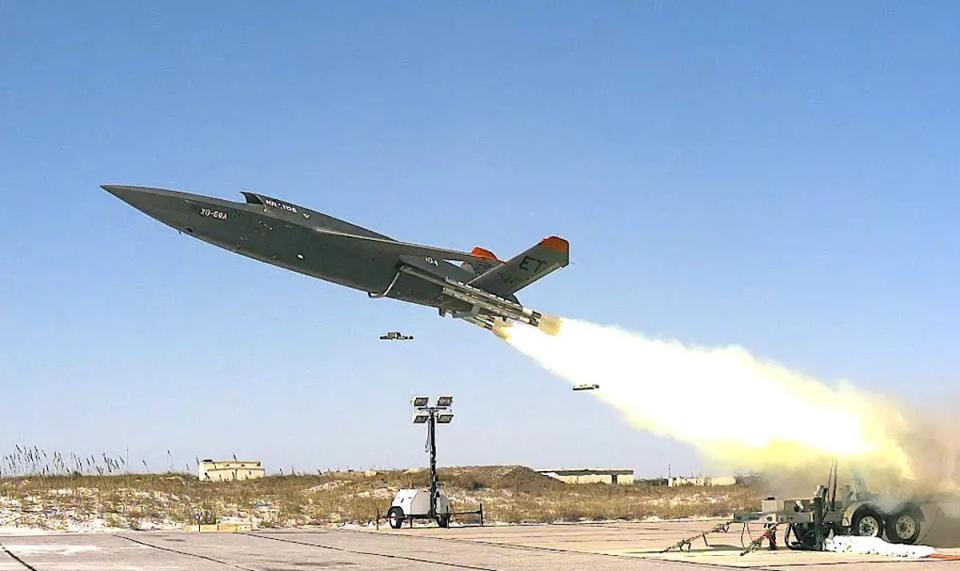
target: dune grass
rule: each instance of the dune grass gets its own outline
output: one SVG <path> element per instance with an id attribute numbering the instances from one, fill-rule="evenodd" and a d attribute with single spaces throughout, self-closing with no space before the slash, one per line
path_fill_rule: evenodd
<path id="1" fill-rule="evenodd" d="M 377 512 L 385 513 L 395 492 L 400 488 L 429 486 L 427 471 L 334 471 L 309 475 L 270 476 L 262 479 L 233 482 L 201 482 L 194 476 L 182 473 L 150 474 L 71 474 L 0 477 L 0 525 L 52 529 L 87 529 L 118 528 L 147 529 L 179 527 L 196 521 L 197 515 L 208 521 L 236 518 L 250 520 L 260 527 L 281 527 L 311 525 L 371 524 Z M 566 484 L 520 466 L 441 468 L 440 476 L 444 490 L 451 497 L 456 511 L 473 510 L 482 501 L 488 522 L 543 522 L 723 516 L 738 510 L 755 508 L 761 492 L 747 486 L 712 488 L 693 487 L 677 488 L 643 485 Z"/>

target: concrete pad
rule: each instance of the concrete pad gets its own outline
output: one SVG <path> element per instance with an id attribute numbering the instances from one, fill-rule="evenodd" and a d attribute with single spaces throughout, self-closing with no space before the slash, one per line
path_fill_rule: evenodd
<path id="1" fill-rule="evenodd" d="M 172 571 L 188 568 L 202 571 L 222 569 L 213 565 L 194 565 L 190 558 L 135 544 L 118 537 L 106 534 L 65 534 L 61 535 L 37 535 L 13 537 L 0 537 L 0 542 L 7 553 L 0 556 L 5 558 L 0 569 L 22 571 L 26 569 L 66 571 L 104 571 L 142 569 L 151 569 L 159 571 Z"/>
<path id="2" fill-rule="evenodd" d="M 732 525 L 729 532 L 708 536 L 709 546 L 696 539 L 690 552 L 659 553 L 664 547 L 714 527 L 718 520 L 629 523 L 471 527 L 363 530 L 325 529 L 260 530 L 250 533 L 143 532 L 29 535 L 0 535 L 0 571 L 123 571 L 146 570 L 171 571 L 302 571 L 312 569 L 369 569 L 398 570 L 467 569 L 483 571 L 541 571 L 561 569 L 587 569 L 591 571 L 691 569 L 704 566 L 789 571 L 797 566 L 849 571 L 886 564 L 908 571 L 922 566 L 925 571 L 947 568 L 960 570 L 960 562 L 928 560 L 904 561 L 875 556 L 790 551 L 784 548 L 773 552 L 762 550 L 741 557 L 740 528 Z M 940 549 L 942 553 L 960 555 L 960 548 Z M 762 529 L 755 527 L 747 530 L 756 536 Z"/>
<path id="3" fill-rule="evenodd" d="M 741 531 L 744 544 L 764 533 L 761 525 L 751 525 L 745 531 L 740 524 L 731 525 L 728 533 L 715 533 L 707 536 L 707 544 L 700 538 L 694 539 L 690 552 L 673 551 L 666 553 L 660 553 L 664 548 L 708 530 L 724 520 L 699 520 L 695 521 L 625 522 L 594 524 L 569 524 L 475 527 L 444 530 L 437 528 L 390 530 L 385 533 L 425 536 L 455 541 L 523 547 L 528 549 L 601 554 L 627 558 L 668 561 L 699 565 L 703 564 L 742 568 L 772 568 L 813 565 L 827 567 L 893 562 L 909 566 L 935 564 L 929 560 L 911 562 L 878 556 L 798 551 L 789 550 L 782 545 L 783 531 L 778 532 L 778 551 L 770 551 L 764 548 L 742 556 Z M 960 555 L 959 548 L 938 548 L 939 553 Z M 955 537 L 954 544 L 960 545 L 960 537 Z M 938 561 L 937 565 L 948 565 L 947 561 Z"/>

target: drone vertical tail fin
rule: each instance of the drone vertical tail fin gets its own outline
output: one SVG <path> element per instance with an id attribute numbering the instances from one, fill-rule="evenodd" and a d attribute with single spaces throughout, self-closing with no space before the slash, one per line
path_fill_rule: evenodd
<path id="1" fill-rule="evenodd" d="M 537 244 L 506 262 L 489 270 L 470 282 L 470 285 L 480 288 L 503 297 L 507 297 L 554 271 L 569 264 L 569 244 L 567 240 L 552 235 Z"/>

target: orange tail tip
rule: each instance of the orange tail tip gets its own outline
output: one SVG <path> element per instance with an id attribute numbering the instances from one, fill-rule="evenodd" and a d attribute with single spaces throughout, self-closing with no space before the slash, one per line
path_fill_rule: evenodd
<path id="1" fill-rule="evenodd" d="M 545 247 L 554 250 L 558 251 L 565 252 L 569 251 L 569 242 L 562 238 L 555 236 L 551 236 L 542 240 L 541 244 Z"/>
<path id="2" fill-rule="evenodd" d="M 475 257 L 486 259 L 499 261 L 495 254 L 484 248 L 477 246 L 471 251 L 471 255 Z"/>

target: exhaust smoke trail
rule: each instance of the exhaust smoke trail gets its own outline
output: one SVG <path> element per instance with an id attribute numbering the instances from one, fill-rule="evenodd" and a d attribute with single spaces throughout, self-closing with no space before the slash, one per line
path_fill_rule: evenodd
<path id="1" fill-rule="evenodd" d="M 740 347 L 701 348 L 685 345 L 677 341 L 653 339 L 613 326 L 603 326 L 575 319 L 554 318 L 550 332 L 525 325 L 502 326 L 494 333 L 550 371 L 573 385 L 597 383 L 601 388 L 590 393 L 618 409 L 633 426 L 695 445 L 709 460 L 729 468 L 751 469 L 802 468 L 815 461 L 835 458 L 886 469 L 906 478 L 912 477 L 909 458 L 897 440 L 905 421 L 897 411 L 847 384 L 831 387 L 815 379 L 772 362 L 759 359 Z"/>

